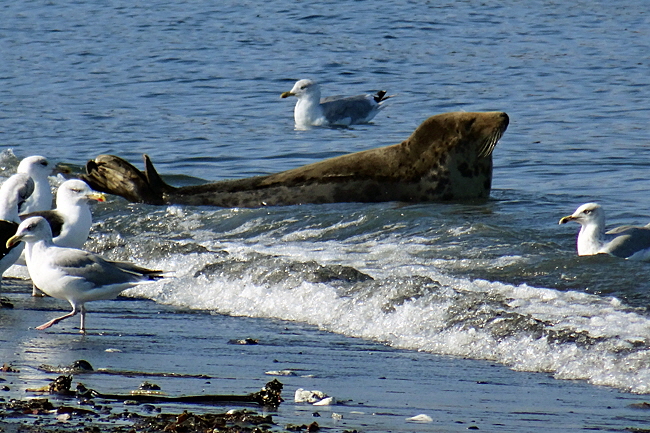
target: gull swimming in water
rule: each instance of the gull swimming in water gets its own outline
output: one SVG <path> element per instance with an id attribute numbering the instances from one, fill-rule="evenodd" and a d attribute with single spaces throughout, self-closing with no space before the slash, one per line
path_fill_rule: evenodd
<path id="1" fill-rule="evenodd" d="M 71 312 L 41 325 L 35 329 L 42 330 L 79 313 L 81 317 L 80 332 L 85 333 L 86 302 L 113 299 L 124 290 L 138 284 L 162 278 L 162 271 L 152 270 L 140 267 L 129 262 L 115 262 L 106 260 L 99 255 L 78 249 L 61 247 L 54 245 L 50 226 L 44 218 L 38 216 L 28 218 L 21 223 L 15 235 L 6 242 L 6 247 L 10 248 L 22 241 L 26 243 L 25 252 L 28 269 L 32 280 L 43 292 L 52 297 L 68 301 L 73 308 Z"/>
<path id="2" fill-rule="evenodd" d="M 30 176 L 34 182 L 34 191 L 30 197 L 20 209 L 20 213 L 27 213 L 52 209 L 53 195 L 50 186 L 48 177 L 52 174 L 52 169 L 47 159 L 43 156 L 35 155 L 23 159 L 19 164 L 17 169 L 17 173 L 24 173 Z"/>
<path id="3" fill-rule="evenodd" d="M 74 248 L 82 248 L 88 238 L 92 224 L 92 215 L 89 204 L 90 200 L 102 202 L 106 200 L 106 195 L 93 191 L 84 181 L 77 179 L 71 179 L 62 183 L 57 190 L 56 199 L 56 209 L 40 211 L 20 215 L 21 221 L 37 215 L 46 219 L 50 226 L 53 234 L 53 241 L 56 246 Z M 42 296 L 41 292 L 34 284 L 32 296 Z"/>
<path id="4" fill-rule="evenodd" d="M 18 173 L 13 175 L 4 182 L 0 188 L 0 279 L 4 272 L 18 260 L 23 249 L 22 246 L 11 247 L 6 247 L 7 240 L 13 236 L 16 232 L 20 222 L 19 213 L 19 208 L 32 193 L 34 189 L 34 183 L 32 179 L 29 175 L 22 173 Z"/>
<path id="5" fill-rule="evenodd" d="M 285 98 L 292 96 L 296 96 L 298 100 L 294 109 L 294 119 L 297 128 L 302 129 L 312 126 L 345 126 L 366 123 L 373 119 L 378 112 L 384 107 L 383 102 L 391 96 L 386 96 L 386 91 L 380 91 L 374 95 L 369 94 L 346 97 L 340 96 L 334 96 L 321 99 L 321 93 L 319 85 L 310 79 L 301 79 L 295 83 L 291 91 L 282 93 L 280 97 Z"/>
<path id="6" fill-rule="evenodd" d="M 621 226 L 605 232 L 605 216 L 604 211 L 598 203 L 587 203 L 580 206 L 573 214 L 560 219 L 559 224 L 564 224 L 573 220 L 582 225 L 577 240 L 578 255 L 582 256 L 600 254 L 608 254 L 613 256 L 635 260 L 650 260 L 650 226 Z"/>

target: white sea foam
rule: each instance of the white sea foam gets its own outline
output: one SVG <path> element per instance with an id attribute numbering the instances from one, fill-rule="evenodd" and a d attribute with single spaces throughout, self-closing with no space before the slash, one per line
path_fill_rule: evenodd
<path id="1" fill-rule="evenodd" d="M 521 254 L 482 254 L 481 247 L 461 237 L 476 231 L 462 222 L 456 230 L 452 226 L 433 229 L 408 224 L 397 210 L 393 219 L 367 213 L 341 214 L 334 212 L 315 218 L 312 213 L 281 210 L 267 216 L 267 210 L 220 210 L 203 212 L 176 206 L 154 210 L 134 208 L 133 214 L 114 216 L 109 208 L 88 246 L 104 252 L 112 259 L 133 259 L 141 265 L 168 270 L 172 278 L 126 291 L 126 295 L 146 297 L 162 303 L 235 315 L 301 321 L 331 332 L 383 342 L 397 348 L 499 362 L 516 370 L 552 373 L 557 379 L 578 379 L 637 393 L 650 393 L 650 322 L 643 311 L 630 308 L 616 298 L 575 291 L 565 291 L 458 276 L 484 269 L 502 269 L 533 264 L 537 257 Z M 116 226 L 133 232 L 116 235 L 111 228 Z M 161 244 L 170 252 L 156 252 Z M 221 232 L 214 232 L 218 222 Z M 111 230 L 102 232 L 103 225 Z"/>
<path id="2" fill-rule="evenodd" d="M 522 371 L 550 372 L 560 379 L 579 379 L 638 393 L 650 392 L 650 353 L 642 347 L 650 342 L 650 320 L 611 297 L 602 297 L 574 291 L 565 291 L 452 277 L 441 273 L 432 267 L 406 265 L 410 251 L 380 244 L 368 245 L 356 252 L 347 244 L 346 263 L 370 274 L 375 279 L 370 283 L 353 283 L 345 291 L 332 282 L 311 282 L 301 277 L 267 281 L 267 277 L 285 263 L 301 263 L 314 259 L 321 265 L 336 262 L 331 252 L 340 250 L 327 241 L 306 252 L 299 243 L 246 246 L 239 244 L 224 245 L 230 256 L 222 260 L 225 267 L 218 273 L 200 273 L 214 259 L 202 254 L 175 257 L 154 265 L 175 270 L 176 277 L 157 284 L 131 289 L 128 293 L 153 299 L 159 302 L 228 314 L 298 321 L 315 325 L 324 330 L 383 342 L 394 347 L 469 358 L 492 360 Z M 406 282 L 415 275 L 426 281 L 411 292 L 405 289 Z M 374 266 L 376 260 L 385 265 L 387 254 L 392 254 L 393 267 L 385 270 Z M 233 272 L 227 267 L 234 262 L 244 262 L 246 273 Z M 264 260 L 255 259 L 262 252 Z"/>

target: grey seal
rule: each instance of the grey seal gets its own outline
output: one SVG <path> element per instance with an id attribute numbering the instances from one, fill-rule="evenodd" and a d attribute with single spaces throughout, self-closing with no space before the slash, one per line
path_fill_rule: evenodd
<path id="1" fill-rule="evenodd" d="M 248 207 L 345 202 L 375 202 L 398 201 L 411 203 L 487 199 L 490 195 L 492 176 L 492 152 L 508 126 L 509 118 L 505 112 L 453 112 L 433 116 L 424 121 L 408 138 L 399 144 L 343 155 L 279 173 L 234 180 L 227 180 L 201 185 L 174 187 L 165 183 L 155 169 L 149 157 L 144 155 L 145 171 L 142 172 L 123 159 L 113 155 L 100 155 L 86 164 L 86 174 L 80 175 L 94 190 L 119 195 L 130 201 L 161 205 L 166 204 L 207 205 L 226 207 Z"/>

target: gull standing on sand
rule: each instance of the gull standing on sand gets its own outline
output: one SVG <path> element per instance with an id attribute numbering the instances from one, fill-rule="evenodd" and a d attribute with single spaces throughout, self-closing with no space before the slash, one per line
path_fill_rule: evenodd
<path id="1" fill-rule="evenodd" d="M 7 241 L 6 245 L 9 249 L 21 241 L 26 243 L 25 252 L 28 270 L 32 280 L 43 292 L 52 297 L 68 301 L 73 308 L 71 312 L 41 325 L 35 329 L 42 330 L 79 313 L 81 317 L 80 332 L 85 334 L 85 303 L 90 301 L 114 299 L 121 291 L 138 284 L 162 278 L 162 271 L 152 270 L 140 267 L 129 262 L 114 262 L 105 260 L 101 256 L 79 249 L 61 247 L 54 245 L 50 226 L 44 218 L 36 216 L 28 218 L 20 224 L 16 234 Z"/>
<path id="2" fill-rule="evenodd" d="M 570 221 L 574 221 L 582 225 L 577 240 L 578 255 L 582 256 L 600 254 L 608 254 L 613 256 L 635 260 L 650 260 L 650 226 L 621 226 L 605 232 L 605 216 L 604 211 L 598 203 L 587 203 L 580 206 L 573 214 L 560 219 L 559 224 L 564 224 Z"/>
<path id="3" fill-rule="evenodd" d="M 23 249 L 22 245 L 11 248 L 6 247 L 7 240 L 13 236 L 16 232 L 20 222 L 19 213 L 19 208 L 28 198 L 32 193 L 34 189 L 34 183 L 32 179 L 29 175 L 22 173 L 12 175 L 0 187 L 0 240 L 2 244 L 0 247 L 0 277 L 8 268 L 14 264 L 19 257 Z"/>
<path id="4" fill-rule="evenodd" d="M 35 189 L 31 196 L 21 208 L 19 213 L 27 213 L 52 209 L 53 195 L 50 186 L 48 177 L 52 174 L 52 169 L 47 159 L 42 156 L 35 155 L 23 159 L 19 164 L 17 169 L 17 173 L 24 173 L 30 176 L 34 182 Z"/>
<path id="5" fill-rule="evenodd" d="M 46 219 L 52 231 L 54 244 L 58 246 L 81 249 L 87 240 L 92 226 L 92 215 L 89 204 L 90 200 L 95 200 L 101 202 L 105 201 L 105 195 L 94 191 L 83 181 L 78 179 L 71 179 L 62 183 L 57 190 L 56 199 L 56 209 L 33 212 L 20 215 L 21 221 L 37 215 Z M 41 292 L 34 284 L 32 296 L 42 296 Z"/>
<path id="6" fill-rule="evenodd" d="M 301 79 L 295 83 L 291 91 L 282 93 L 280 97 L 285 98 L 292 96 L 296 96 L 298 100 L 294 109 L 294 118 L 297 129 L 304 129 L 313 126 L 347 126 L 355 124 L 368 123 L 384 107 L 383 102 L 391 96 L 386 96 L 386 91 L 379 91 L 376 95 L 367 94 L 348 97 L 334 96 L 321 99 L 321 93 L 319 85 L 310 79 Z"/>

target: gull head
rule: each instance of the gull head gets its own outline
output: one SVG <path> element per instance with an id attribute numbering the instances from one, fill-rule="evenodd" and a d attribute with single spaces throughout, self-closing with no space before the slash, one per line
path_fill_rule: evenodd
<path id="1" fill-rule="evenodd" d="M 19 173 L 23 173 L 27 174 L 33 178 L 38 179 L 46 179 L 53 171 L 51 166 L 47 159 L 43 156 L 35 155 L 23 159 L 19 164 L 17 171 Z"/>
<path id="2" fill-rule="evenodd" d="M 11 248 L 21 242 L 35 242 L 42 240 L 52 239 L 52 232 L 49 224 L 43 217 L 37 216 L 28 218 L 20 224 L 15 235 L 8 239 L 6 244 L 7 248 Z"/>
<path id="3" fill-rule="evenodd" d="M 59 187 L 57 193 L 57 207 L 62 207 L 68 204 L 86 203 L 91 200 L 102 202 L 106 201 L 106 198 L 104 194 L 94 191 L 90 188 L 86 182 L 78 179 L 71 179 L 62 183 Z"/>
<path id="4" fill-rule="evenodd" d="M 319 101 L 320 99 L 320 89 L 318 85 L 315 81 L 308 79 L 301 79 L 295 83 L 291 91 L 282 93 L 280 98 L 286 98 L 290 96 L 295 96 L 300 99 L 305 97 L 309 98 L 313 98 Z"/>
<path id="5" fill-rule="evenodd" d="M 605 223 L 605 218 L 604 211 L 600 205 L 596 203 L 586 203 L 577 208 L 575 212 L 572 215 L 566 216 L 560 219 L 559 224 L 563 224 L 574 221 L 584 226 L 596 225 L 594 226 L 604 227 Z"/>

